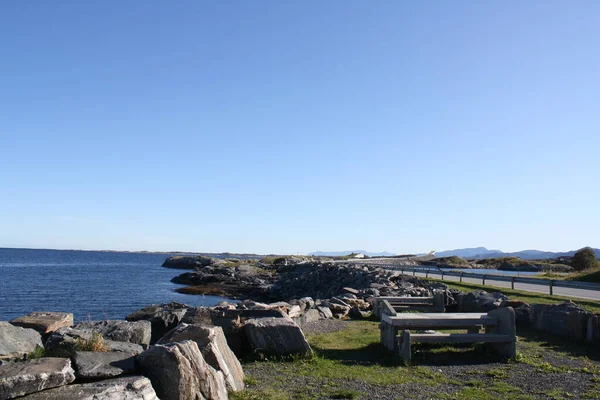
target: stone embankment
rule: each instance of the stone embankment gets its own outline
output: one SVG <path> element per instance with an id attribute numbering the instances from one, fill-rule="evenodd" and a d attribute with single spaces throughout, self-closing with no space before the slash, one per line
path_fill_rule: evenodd
<path id="1" fill-rule="evenodd" d="M 425 287 L 425 283 L 417 278 L 407 277 L 397 272 L 385 270 L 373 265 L 363 265 L 351 263 L 344 264 L 318 261 L 314 259 L 302 258 L 299 262 L 292 258 L 277 258 L 271 264 L 261 263 L 248 264 L 198 257 L 179 257 L 167 259 L 163 265 L 171 268 L 194 269 L 194 271 L 184 273 L 172 279 L 173 283 L 191 285 L 177 290 L 182 293 L 216 295 L 237 299 L 250 299 L 263 302 L 274 302 L 309 297 L 316 299 L 328 299 L 342 294 L 345 287 L 353 288 L 368 296 L 404 296 L 409 295 L 416 296 L 432 294 Z"/>

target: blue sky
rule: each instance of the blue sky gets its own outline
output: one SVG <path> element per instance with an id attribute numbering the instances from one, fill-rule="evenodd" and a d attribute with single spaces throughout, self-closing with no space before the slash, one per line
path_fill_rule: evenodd
<path id="1" fill-rule="evenodd" d="M 118 1 L 92 2 L 58 1 L 3 2 L 0 12 L 0 246 L 93 249 L 282 253 L 356 249 L 402 253 L 479 246 L 511 251 L 524 249 L 569 250 L 588 245 L 599 247 L 600 109 L 600 2 L 592 1 L 467 2 L 339 1 L 280 2 Z"/>

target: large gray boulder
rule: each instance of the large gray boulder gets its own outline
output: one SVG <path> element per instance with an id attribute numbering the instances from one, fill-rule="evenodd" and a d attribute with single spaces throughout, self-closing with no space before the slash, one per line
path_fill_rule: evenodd
<path id="1" fill-rule="evenodd" d="M 36 331 L 32 329 L 18 327 L 4 321 L 0 321 L 0 360 L 5 359 L 23 358 L 23 356 L 35 350 L 37 346 L 42 346 L 41 335 Z"/>
<path id="2" fill-rule="evenodd" d="M 149 379 L 142 376 L 130 376 L 83 384 L 75 384 L 61 387 L 40 392 L 24 397 L 23 400 L 128 400 L 159 400 L 155 392 Z"/>
<path id="3" fill-rule="evenodd" d="M 576 340 L 586 340 L 587 336 L 588 322 L 593 314 L 570 301 L 566 301 L 558 305 L 544 304 L 532 304 L 529 314 L 530 322 L 530 326 L 538 330 L 552 333 L 560 336 L 564 336 Z"/>
<path id="4" fill-rule="evenodd" d="M 100 333 L 106 339 L 121 342 L 128 342 L 141 345 L 146 347 L 150 344 L 151 338 L 151 323 L 145 320 L 135 321 L 111 320 L 105 320 L 101 321 L 94 321 L 79 323 L 74 328 L 76 329 L 89 330 Z"/>
<path id="5" fill-rule="evenodd" d="M 294 321 L 300 326 L 302 326 L 308 323 L 317 321 L 321 318 L 321 314 L 318 309 L 314 308 L 309 309 L 305 310 L 303 314 L 296 318 L 294 318 Z M 330 311 L 328 308 L 326 309 Z"/>
<path id="6" fill-rule="evenodd" d="M 65 355 L 69 355 L 81 349 L 81 344 L 93 339 L 94 333 L 92 329 L 78 329 L 71 327 L 63 327 L 50 334 L 44 345 L 47 350 L 60 351 L 64 351 Z M 127 352 L 139 354 L 145 349 L 140 345 L 128 342 L 121 342 L 105 339 L 102 340 L 105 351 Z"/>
<path id="7" fill-rule="evenodd" d="M 488 312 L 494 309 L 501 307 L 503 303 L 509 300 L 508 297 L 501 293 L 497 292 L 487 292 L 479 289 L 478 291 L 470 292 L 464 295 L 460 296 L 458 300 L 459 304 L 459 310 L 462 312 Z"/>
<path id="8" fill-rule="evenodd" d="M 130 314 L 126 317 L 126 321 L 141 321 L 143 320 L 150 321 L 151 325 L 151 343 L 154 343 L 163 336 L 170 330 L 176 327 L 187 313 L 189 306 L 180 303 L 172 302 L 167 304 L 155 305 L 151 305 L 143 308 Z"/>
<path id="9" fill-rule="evenodd" d="M 188 340 L 183 342 L 171 343 L 163 345 L 154 345 L 137 357 L 137 361 L 151 381 L 153 386 L 161 400 L 227 400 L 228 396 L 225 381 L 222 373 L 214 369 L 206 363 L 195 341 Z"/>
<path id="10" fill-rule="evenodd" d="M 136 354 L 125 352 L 89 352 L 76 352 L 72 358 L 73 364 L 77 378 L 82 379 L 110 378 L 134 372 L 136 370 L 135 359 Z"/>
<path id="11" fill-rule="evenodd" d="M 238 357 L 242 357 L 246 350 L 247 344 L 242 329 L 244 322 L 249 319 L 270 317 L 279 318 L 288 318 L 286 312 L 279 308 L 263 310 L 264 309 L 235 309 L 225 308 L 193 307 L 188 310 L 182 321 L 189 324 L 198 324 L 220 326 L 223 330 L 229 346 Z"/>
<path id="12" fill-rule="evenodd" d="M 286 318 L 259 318 L 247 320 L 243 328 L 251 350 L 255 354 L 259 354 L 280 356 L 299 355 L 312 355 L 312 350 L 299 326 L 292 319 Z"/>
<path id="13" fill-rule="evenodd" d="M 75 380 L 74 372 L 71 366 L 70 360 L 65 358 L 43 358 L 14 363 L 0 366 L 0 399 L 4 400 L 13 398 L 40 391 L 45 389 L 52 388 L 68 384 Z"/>
<path id="14" fill-rule="evenodd" d="M 192 340 L 198 345 L 205 360 L 215 369 L 223 373 L 228 390 L 233 391 L 244 390 L 244 373 L 241 365 L 239 361 L 228 345 L 223 331 L 221 327 L 206 325 L 183 323 L 169 332 L 156 343 L 159 344 L 165 344 L 175 342 L 181 342 L 187 340 Z"/>
<path id="15" fill-rule="evenodd" d="M 74 317 L 72 313 L 57 312 L 33 312 L 25 316 L 19 317 L 11 320 L 11 324 L 19 327 L 34 329 L 42 335 L 46 335 L 62 327 L 72 326 L 73 324 Z"/>

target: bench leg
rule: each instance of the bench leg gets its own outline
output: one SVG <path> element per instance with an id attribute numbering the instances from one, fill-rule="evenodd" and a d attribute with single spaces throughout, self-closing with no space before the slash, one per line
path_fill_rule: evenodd
<path id="1" fill-rule="evenodd" d="M 380 341 L 383 346 L 389 351 L 394 352 L 396 347 L 396 329 L 392 324 L 386 323 L 382 321 L 380 325 Z"/>
<path id="2" fill-rule="evenodd" d="M 467 333 L 470 334 L 476 334 L 480 333 L 480 326 L 474 326 L 476 327 L 471 327 L 467 329 Z"/>
<path id="3" fill-rule="evenodd" d="M 516 338 L 515 315 L 514 311 L 512 307 L 503 307 L 491 311 L 487 314 L 498 319 L 498 325 L 488 330 L 500 334 L 510 335 L 513 341 L 506 343 L 494 343 L 492 344 L 495 350 L 505 357 L 514 358 L 516 357 Z"/>
<path id="4" fill-rule="evenodd" d="M 402 332 L 401 340 L 401 344 L 399 347 L 399 354 L 401 358 L 405 364 L 410 364 L 411 362 L 411 342 L 410 333 L 407 329 Z"/>
<path id="5" fill-rule="evenodd" d="M 437 312 L 445 312 L 445 296 L 443 292 L 435 292 L 433 295 L 433 305 L 436 313 Z"/>

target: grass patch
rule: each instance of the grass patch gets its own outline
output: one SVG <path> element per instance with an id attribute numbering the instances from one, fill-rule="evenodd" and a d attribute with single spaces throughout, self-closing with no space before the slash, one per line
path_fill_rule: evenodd
<path id="1" fill-rule="evenodd" d="M 41 346 L 37 345 L 34 351 L 31 352 L 27 354 L 26 359 L 28 360 L 33 359 L 37 359 L 48 356 L 47 355 L 46 350 Z"/>
<path id="2" fill-rule="evenodd" d="M 479 285 L 477 284 L 454 282 L 445 280 L 433 279 L 429 278 L 428 280 L 442 283 L 451 288 L 464 291 L 484 290 L 490 292 L 499 292 L 504 294 L 512 300 L 517 300 L 529 303 L 552 304 L 557 304 L 568 300 L 572 300 L 577 304 L 591 312 L 600 313 L 600 302 L 559 296 L 552 296 L 539 293 L 527 292 L 499 287 Z"/>

